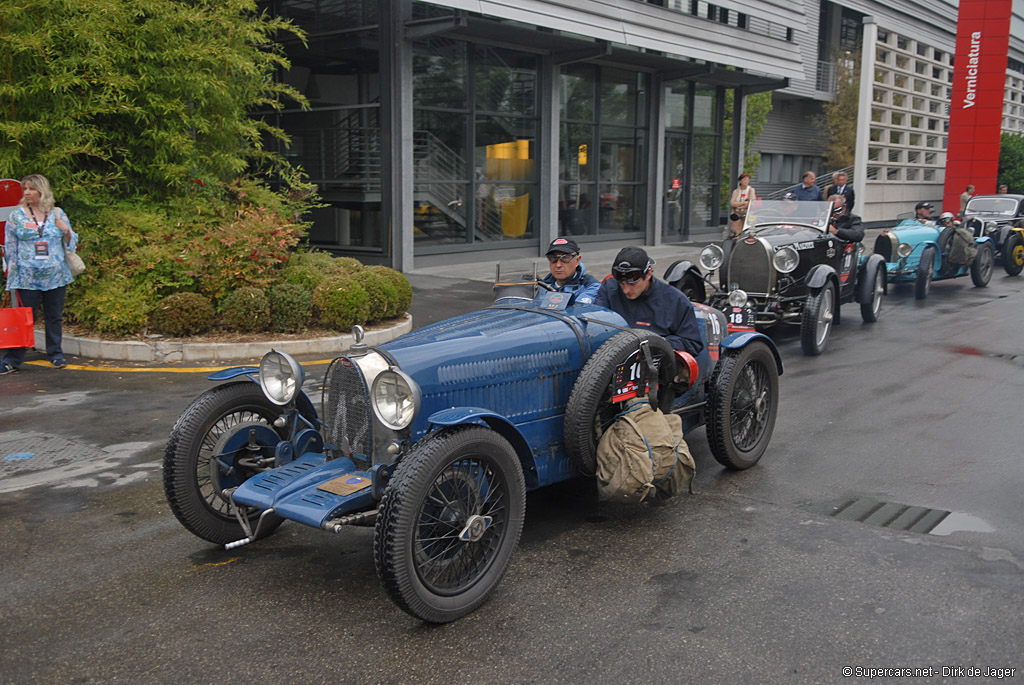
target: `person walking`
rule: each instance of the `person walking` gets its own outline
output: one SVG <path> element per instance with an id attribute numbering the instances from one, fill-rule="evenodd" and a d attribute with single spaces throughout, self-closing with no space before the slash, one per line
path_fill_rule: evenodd
<path id="1" fill-rule="evenodd" d="M 74 251 L 77 247 L 78 237 L 71 227 L 66 213 L 56 205 L 49 181 L 43 175 L 33 174 L 21 179 L 23 196 L 18 206 L 11 212 L 5 227 L 5 245 L 8 268 L 6 289 L 11 292 L 12 300 L 37 311 L 42 308 L 45 324 L 46 353 L 54 367 L 60 369 L 67 366 L 62 349 L 62 326 L 66 287 L 74 280 L 65 259 L 65 250 Z M 23 363 L 27 348 L 7 349 L 0 360 L 0 375 L 16 373 Z"/>
<path id="2" fill-rule="evenodd" d="M 731 194 L 730 205 L 732 212 L 729 217 L 730 221 L 728 232 L 725 238 L 735 238 L 742 232 L 749 206 L 756 198 L 755 189 L 749 185 L 750 175 L 745 172 L 740 174 L 737 180 L 738 184 Z"/>
<path id="3" fill-rule="evenodd" d="M 960 213 L 961 217 L 964 215 L 968 202 L 975 194 L 975 185 L 967 185 L 964 193 L 960 194 L 960 205 L 961 203 Z"/>

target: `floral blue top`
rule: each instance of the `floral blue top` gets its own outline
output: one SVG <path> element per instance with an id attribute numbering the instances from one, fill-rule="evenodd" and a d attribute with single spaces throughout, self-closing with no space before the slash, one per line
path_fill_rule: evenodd
<path id="1" fill-rule="evenodd" d="M 11 212 L 6 224 L 4 249 L 8 267 L 6 290 L 18 289 L 47 291 L 65 286 L 74 280 L 65 261 L 63 234 L 56 224 L 58 217 L 71 225 L 64 211 L 58 207 L 47 213 L 45 219 L 37 214 L 37 219 L 41 219 L 43 224 L 41 231 L 26 209 L 20 205 Z M 67 250 L 76 250 L 78 237 L 72 228 Z"/>

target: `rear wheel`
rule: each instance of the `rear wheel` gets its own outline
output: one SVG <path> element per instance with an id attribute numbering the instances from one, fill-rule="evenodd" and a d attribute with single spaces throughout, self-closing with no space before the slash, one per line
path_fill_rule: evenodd
<path id="1" fill-rule="evenodd" d="M 928 296 L 933 277 L 934 265 L 934 258 L 935 250 L 933 246 L 928 246 L 922 251 L 922 255 L 918 267 L 915 282 L 915 299 L 922 300 Z"/>
<path id="2" fill-rule="evenodd" d="M 971 264 L 970 271 L 972 282 L 977 287 L 986 287 L 990 281 L 994 267 L 994 250 L 991 242 L 987 242 L 979 246 L 977 255 Z"/>
<path id="3" fill-rule="evenodd" d="M 873 280 L 871 285 L 870 300 L 861 303 L 861 310 L 863 322 L 876 322 L 879 316 L 882 298 L 884 295 L 884 276 L 882 266 L 877 266 L 874 271 Z"/>
<path id="4" fill-rule="evenodd" d="M 777 413 L 778 397 L 778 371 L 774 355 L 763 342 L 754 341 L 742 349 L 725 351 L 711 379 L 708 406 L 707 434 L 712 452 L 718 462 L 727 468 L 744 469 L 751 467 L 761 458 L 771 438 Z"/>
<path id="5" fill-rule="evenodd" d="M 836 305 L 835 288 L 831 281 L 824 285 L 816 294 L 808 296 L 802 313 L 801 324 L 801 344 L 804 354 L 810 356 L 819 355 L 825 349 L 832 329 Z"/>
<path id="6" fill-rule="evenodd" d="M 1013 231 L 1005 241 L 1003 249 L 1003 265 L 1007 274 L 1011 276 L 1018 276 L 1024 269 L 1024 240 L 1019 232 Z"/>
<path id="7" fill-rule="evenodd" d="M 462 426 L 446 429 L 421 441 L 398 465 L 381 502 L 375 529 L 374 550 L 376 570 L 389 596 L 403 610 L 420 619 L 442 624 L 461 617 L 482 605 L 502 577 L 517 546 L 523 524 L 525 509 L 525 484 L 521 465 L 510 443 L 493 431 L 479 426 Z"/>

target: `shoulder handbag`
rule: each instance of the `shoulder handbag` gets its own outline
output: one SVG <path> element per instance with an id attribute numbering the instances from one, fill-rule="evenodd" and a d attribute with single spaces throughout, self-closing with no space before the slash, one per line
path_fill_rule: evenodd
<path id="1" fill-rule="evenodd" d="M 0 302 L 0 349 L 31 348 L 34 344 L 34 330 L 33 311 L 31 307 L 24 307 L 20 306 L 10 307 L 10 291 L 5 290 L 2 302 Z M 17 302 L 20 304 L 20 297 Z"/>
<path id="2" fill-rule="evenodd" d="M 72 251 L 65 246 L 65 260 L 73 277 L 76 277 L 86 270 L 86 266 L 80 256 L 76 252 Z"/>

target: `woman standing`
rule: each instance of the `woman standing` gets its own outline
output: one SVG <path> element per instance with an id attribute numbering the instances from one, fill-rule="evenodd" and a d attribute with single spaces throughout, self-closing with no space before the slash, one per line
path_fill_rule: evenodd
<path id="1" fill-rule="evenodd" d="M 65 261 L 65 249 L 72 251 L 76 250 L 78 237 L 71 228 L 66 213 L 56 206 L 48 180 L 43 175 L 33 174 L 21 179 L 23 198 L 9 216 L 5 230 L 5 245 L 8 268 L 6 289 L 11 291 L 13 305 L 20 299 L 20 305 L 43 310 L 47 356 L 56 368 L 63 368 L 67 365 L 62 350 L 62 325 L 66 286 L 74 280 Z M 0 361 L 0 375 L 16 373 L 23 362 L 27 348 L 7 349 Z"/>
<path id="2" fill-rule="evenodd" d="M 750 175 L 746 172 L 739 174 L 737 187 L 733 190 L 730 201 L 731 213 L 730 218 L 729 231 L 726 238 L 734 238 L 742 232 L 746 215 L 750 204 L 756 199 L 755 189 L 749 185 Z"/>

